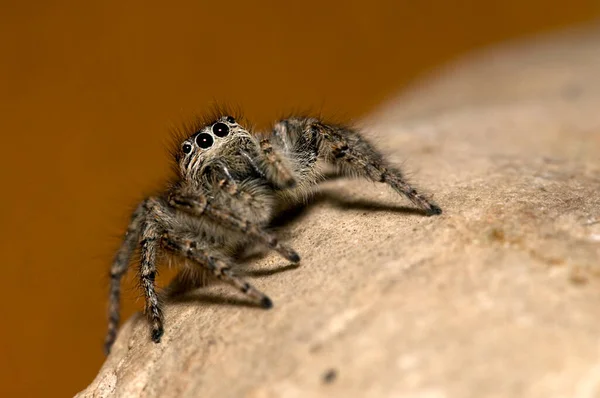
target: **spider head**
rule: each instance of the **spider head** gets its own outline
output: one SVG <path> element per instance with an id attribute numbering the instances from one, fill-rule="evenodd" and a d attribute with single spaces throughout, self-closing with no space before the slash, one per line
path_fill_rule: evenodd
<path id="1" fill-rule="evenodd" d="M 215 121 L 201 126 L 196 132 L 181 143 L 177 156 L 181 177 L 187 180 L 193 180 L 202 174 L 203 167 L 212 161 L 224 158 L 230 153 L 235 150 L 236 142 L 240 137 L 250 135 L 244 127 L 240 126 L 232 116 L 221 116 Z"/>

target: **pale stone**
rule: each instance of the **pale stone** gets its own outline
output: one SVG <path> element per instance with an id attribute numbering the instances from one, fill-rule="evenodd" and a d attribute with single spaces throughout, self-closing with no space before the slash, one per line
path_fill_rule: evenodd
<path id="1" fill-rule="evenodd" d="M 139 314 L 123 326 L 113 351 L 94 382 L 78 396 L 243 397 L 546 397 L 600 397 L 600 195 L 600 29 L 590 28 L 508 45 L 481 53 L 448 67 L 401 95 L 363 122 L 369 135 L 398 162 L 405 161 L 419 187 L 433 194 L 445 213 L 439 217 L 426 217 L 406 210 L 410 205 L 383 186 L 361 181 L 336 180 L 324 185 L 320 199 L 280 232 L 303 257 L 301 267 L 250 279 L 275 301 L 272 311 L 220 302 L 218 297 L 235 298 L 233 289 L 214 285 L 198 291 L 198 300 L 167 305 L 165 337 L 160 345 L 150 342 L 147 325 Z M 287 264 L 272 253 L 248 266 L 253 270 L 277 269 Z"/>

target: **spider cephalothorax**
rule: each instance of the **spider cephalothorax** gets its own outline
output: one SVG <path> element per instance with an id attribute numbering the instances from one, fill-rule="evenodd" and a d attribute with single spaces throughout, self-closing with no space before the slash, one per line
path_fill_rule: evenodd
<path id="1" fill-rule="evenodd" d="M 211 163 L 216 162 L 223 164 L 227 162 L 236 162 L 235 156 L 243 153 L 248 155 L 248 150 L 252 151 L 253 141 L 253 136 L 243 127 L 236 123 L 235 119 L 230 116 L 224 116 L 214 122 L 202 127 L 194 134 L 184 141 L 181 145 L 180 153 L 177 154 L 180 174 L 182 179 L 189 182 L 194 180 L 199 181 Z M 244 161 L 244 159 L 239 159 L 238 163 Z"/>
<path id="2" fill-rule="evenodd" d="M 109 327 L 104 348 L 109 351 L 115 339 L 119 320 L 120 281 L 127 270 L 133 252 L 139 247 L 140 253 L 139 278 L 146 302 L 145 311 L 150 324 L 152 341 L 159 343 L 163 332 L 162 306 L 155 291 L 156 262 L 158 251 L 165 251 L 189 260 L 176 279 L 181 288 L 198 286 L 197 270 L 204 270 L 237 288 L 266 308 L 273 306 L 270 299 L 232 271 L 233 253 L 245 246 L 258 243 L 276 251 L 289 261 L 296 263 L 301 259 L 294 250 L 278 241 L 277 237 L 267 230 L 276 210 L 303 199 L 323 178 L 318 165 L 327 162 L 342 175 L 363 177 L 372 181 L 385 183 L 410 200 L 428 215 L 441 214 L 441 209 L 407 183 L 400 170 L 389 165 L 382 155 L 355 130 L 345 126 L 328 124 L 311 117 L 293 117 L 277 122 L 268 137 L 260 139 L 230 116 L 223 115 L 210 122 L 196 127 L 175 152 L 178 177 L 162 194 L 144 200 L 134 211 L 124 241 L 115 258 L 111 271 Z"/>

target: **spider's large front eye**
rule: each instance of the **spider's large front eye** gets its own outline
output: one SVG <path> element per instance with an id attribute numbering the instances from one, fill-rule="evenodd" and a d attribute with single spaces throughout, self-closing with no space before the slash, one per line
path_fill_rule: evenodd
<path id="1" fill-rule="evenodd" d="M 184 145 L 183 143 L 182 149 L 183 153 L 188 154 L 192 151 L 192 145 L 188 144 L 190 143 L 185 143 Z"/>
<path id="2" fill-rule="evenodd" d="M 211 147 L 214 141 L 211 135 L 207 133 L 200 133 L 196 138 L 196 144 L 201 148 L 205 149 Z"/>
<path id="3" fill-rule="evenodd" d="M 212 132 L 218 137 L 223 137 L 227 136 L 229 132 L 229 128 L 226 124 L 219 122 L 220 123 L 215 123 L 212 127 Z"/>

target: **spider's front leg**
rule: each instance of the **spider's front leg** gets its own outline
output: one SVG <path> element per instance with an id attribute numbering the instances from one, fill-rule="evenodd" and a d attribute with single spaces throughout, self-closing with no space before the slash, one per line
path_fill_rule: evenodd
<path id="1" fill-rule="evenodd" d="M 255 171 L 277 187 L 282 188 L 293 188 L 296 184 L 296 180 L 292 168 L 285 158 L 271 143 L 269 139 L 265 138 L 259 142 L 259 149 L 256 157 L 251 156 L 248 152 L 240 149 L 240 154 L 248 161 Z"/>
<path id="2" fill-rule="evenodd" d="M 157 222 L 153 219 L 148 217 L 143 225 L 140 243 L 141 248 L 140 255 L 140 265 L 139 272 L 140 284 L 144 292 L 145 298 L 145 314 L 151 326 L 151 338 L 155 343 L 159 343 L 164 331 L 163 326 L 163 315 L 160 301 L 155 289 L 156 265 L 156 255 L 159 248 L 161 234 L 161 230 Z"/>
<path id="3" fill-rule="evenodd" d="M 225 226 L 244 233 L 256 239 L 265 244 L 270 248 L 276 251 L 289 261 L 296 263 L 300 262 L 300 257 L 294 250 L 279 242 L 275 236 L 267 232 L 259 226 L 232 213 L 226 210 L 219 208 L 208 202 L 206 197 L 197 195 L 193 196 L 172 192 L 169 197 L 169 202 L 172 206 L 197 216 L 205 215 Z"/>
<path id="4" fill-rule="evenodd" d="M 139 239 L 140 233 L 140 225 L 147 212 L 146 203 L 144 200 L 136 209 L 133 213 L 122 244 L 117 253 L 113 262 L 110 272 L 110 288 L 109 299 L 108 322 L 108 329 L 104 345 L 105 354 L 108 355 L 117 335 L 117 330 L 120 320 L 120 287 L 122 278 L 128 269 L 131 257 L 135 249 Z"/>
<path id="5" fill-rule="evenodd" d="M 442 210 L 439 206 L 421 194 L 407 182 L 401 171 L 388 165 L 383 155 L 367 141 L 363 137 L 359 132 L 344 126 L 325 124 L 316 119 L 304 118 L 294 118 L 280 121 L 275 128 L 306 142 L 312 142 L 320 157 L 335 165 L 344 175 L 364 177 L 373 181 L 386 183 L 399 193 L 405 196 L 416 205 L 425 211 L 428 216 L 441 214 Z"/>
<path id="6" fill-rule="evenodd" d="M 164 247 L 192 261 L 196 264 L 206 269 L 219 279 L 235 287 L 243 293 L 258 303 L 264 308 L 267 309 L 272 307 L 272 301 L 264 294 L 233 272 L 230 265 L 225 261 L 215 257 L 211 256 L 207 250 L 200 247 L 196 241 L 189 239 L 179 237 L 172 233 L 167 233 L 162 236 L 162 243 Z"/>

